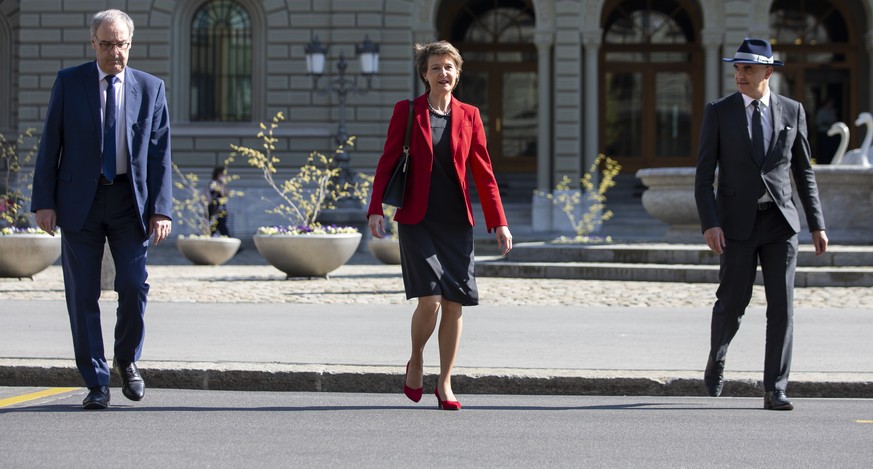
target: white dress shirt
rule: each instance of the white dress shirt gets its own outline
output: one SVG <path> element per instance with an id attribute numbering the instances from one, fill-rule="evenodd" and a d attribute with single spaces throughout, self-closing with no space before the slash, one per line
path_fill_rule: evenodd
<path id="1" fill-rule="evenodd" d="M 770 105 L 771 91 L 767 89 L 761 99 L 758 100 L 760 104 L 763 132 L 765 156 L 769 150 L 773 134 L 773 126 L 772 117 L 770 109 Z M 750 139 L 752 138 L 752 121 L 754 110 L 752 103 L 755 99 L 743 94 L 742 96 L 744 101 L 747 120 L 747 127 Z M 761 203 L 774 201 L 766 189 L 764 195 L 757 201 Z"/>
<path id="2" fill-rule="evenodd" d="M 124 174 L 128 172 L 126 119 L 124 109 L 124 97 L 125 69 L 115 76 L 117 79 L 115 87 L 116 104 L 117 108 L 116 113 L 116 174 Z M 100 95 L 101 122 L 105 127 L 106 91 L 109 85 L 104 78 L 109 74 L 103 72 L 98 66 L 98 71 Z"/>

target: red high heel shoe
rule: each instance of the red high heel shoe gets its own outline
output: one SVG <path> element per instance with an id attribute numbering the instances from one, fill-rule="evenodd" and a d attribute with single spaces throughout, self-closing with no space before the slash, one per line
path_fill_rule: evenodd
<path id="1" fill-rule="evenodd" d="M 414 402 L 419 402 L 422 397 L 423 393 L 423 387 L 415 389 L 410 387 L 406 384 L 406 376 L 408 376 L 409 361 L 406 367 L 406 375 L 404 379 L 404 388 L 403 386 L 404 393 L 408 398 Z"/>
<path id="2" fill-rule="evenodd" d="M 445 401 L 441 399 L 438 391 L 438 387 L 436 387 L 434 393 L 438 401 L 438 408 L 444 410 L 461 410 L 461 405 L 459 401 L 451 401 L 445 400 Z"/>

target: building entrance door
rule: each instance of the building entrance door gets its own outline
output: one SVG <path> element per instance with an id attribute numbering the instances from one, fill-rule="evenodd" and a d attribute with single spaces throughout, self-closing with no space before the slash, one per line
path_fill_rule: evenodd
<path id="1" fill-rule="evenodd" d="M 538 131 L 537 120 L 537 75 L 531 64 L 517 63 L 493 63 L 482 66 L 471 63 L 464 68 L 457 94 L 460 100 L 478 107 L 486 130 L 489 151 L 495 171 L 506 172 L 535 172 Z"/>

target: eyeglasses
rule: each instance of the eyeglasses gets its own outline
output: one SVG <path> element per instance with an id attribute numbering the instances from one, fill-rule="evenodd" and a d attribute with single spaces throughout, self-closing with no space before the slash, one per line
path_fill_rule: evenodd
<path id="1" fill-rule="evenodd" d="M 116 43 L 108 41 L 97 41 L 98 44 L 103 51 L 109 51 L 113 49 L 113 48 L 117 48 L 122 51 L 128 50 L 131 46 L 131 42 L 120 42 Z"/>

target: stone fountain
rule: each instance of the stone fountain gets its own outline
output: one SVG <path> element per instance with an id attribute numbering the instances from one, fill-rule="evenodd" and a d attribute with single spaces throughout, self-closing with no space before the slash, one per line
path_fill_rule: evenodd
<path id="1" fill-rule="evenodd" d="M 859 165 L 816 165 L 814 168 L 829 239 L 832 244 L 873 244 L 873 168 Z M 668 224 L 669 228 L 664 241 L 676 243 L 701 243 L 702 239 L 694 194 L 695 167 L 669 167 L 665 168 L 649 168 L 640 170 L 635 174 L 647 188 L 642 197 L 643 206 L 650 215 Z M 807 228 L 805 217 L 801 215 L 801 223 L 805 232 Z M 802 241 L 810 239 L 807 233 L 800 233 Z M 795 197 L 795 204 L 800 208 L 800 201 Z"/>

